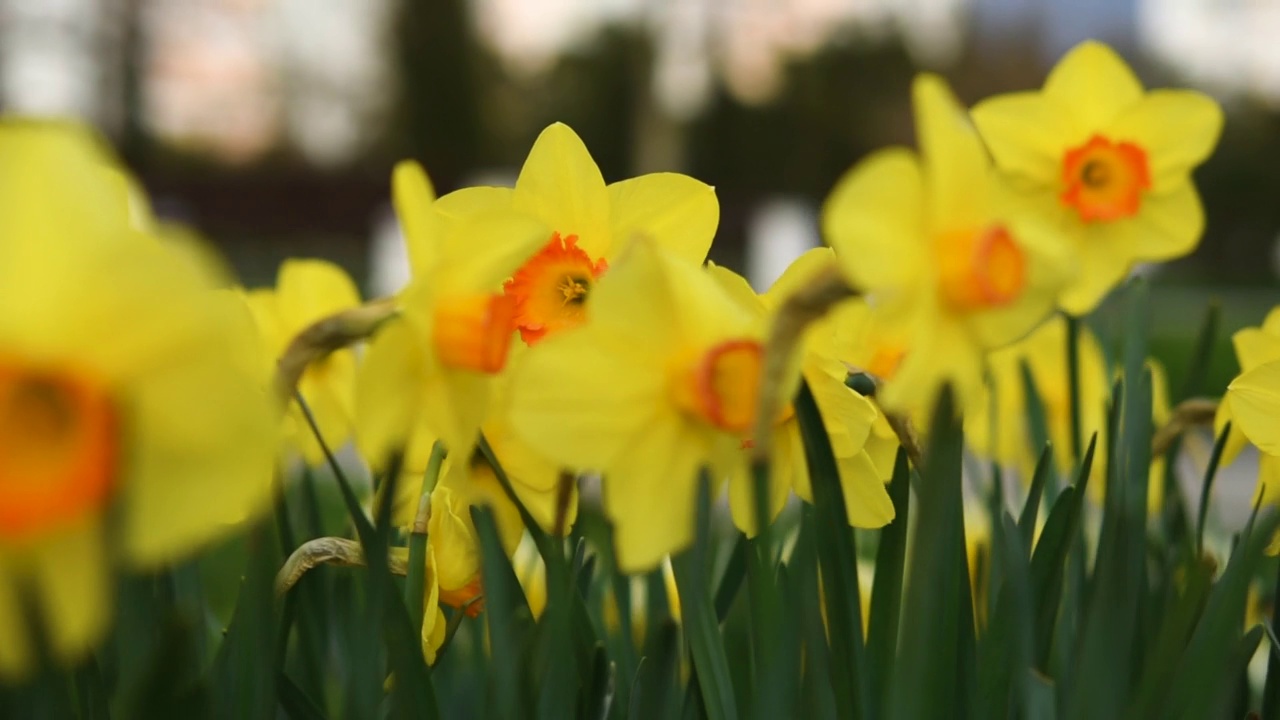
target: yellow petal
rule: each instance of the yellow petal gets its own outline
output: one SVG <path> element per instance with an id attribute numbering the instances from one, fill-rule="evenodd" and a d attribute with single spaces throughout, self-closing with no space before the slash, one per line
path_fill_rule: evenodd
<path id="1" fill-rule="evenodd" d="M 478 437 L 480 426 L 487 414 L 490 406 L 490 376 L 470 371 L 441 367 L 424 375 L 423 396 L 426 400 L 421 408 L 426 422 L 442 441 L 448 451 L 456 455 L 470 453 Z"/>
<path id="2" fill-rule="evenodd" d="M 1105 238 L 1089 237 L 1076 245 L 1078 269 L 1074 281 L 1064 289 L 1059 299 L 1060 308 L 1073 315 L 1082 316 L 1092 311 L 1120 281 L 1126 277 L 1132 265 L 1132 257 L 1127 251 L 1127 244 L 1119 246 L 1108 245 Z"/>
<path id="3" fill-rule="evenodd" d="M 461 219 L 452 224 L 445 235 L 441 252 L 441 263 L 429 277 L 441 295 L 496 291 L 501 289 L 501 284 L 546 243 L 550 234 L 544 225 L 529 215 L 506 211 L 494 211 Z"/>
<path id="4" fill-rule="evenodd" d="M 839 474 L 844 496 L 847 516 L 851 526 L 862 528 L 879 528 L 891 522 L 895 516 L 895 510 L 876 466 L 866 452 L 861 452 L 849 458 L 841 458 L 838 462 Z"/>
<path id="5" fill-rule="evenodd" d="M 1280 336 L 1266 330 L 1265 326 L 1261 328 L 1253 327 L 1244 328 L 1232 335 L 1232 342 L 1241 371 L 1249 371 L 1264 363 L 1280 360 Z"/>
<path id="6" fill-rule="evenodd" d="M 336 352 L 307 368 L 297 387 L 306 402 L 320 431 L 320 437 L 330 450 L 336 452 L 351 438 L 353 420 L 356 367 L 354 354 L 348 350 Z M 299 448 L 306 463 L 312 467 L 326 462 L 324 452 L 300 410 L 296 408 L 297 418 L 304 431 L 299 438 Z"/>
<path id="7" fill-rule="evenodd" d="M 1200 200 L 1193 184 L 1188 180 L 1160 195 L 1148 194 L 1144 196 L 1138 213 L 1132 217 L 1108 223 L 1098 223 L 1089 228 L 1090 233 L 1087 242 L 1112 247 L 1116 253 L 1126 253 L 1131 264 L 1135 261 L 1162 261 L 1184 256 L 1196 248 L 1204 229 L 1204 215 Z"/>
<path id="8" fill-rule="evenodd" d="M 1043 91 L 1046 97 L 1068 112 L 1074 121 L 1079 142 L 1087 139 L 1087 134 L 1098 131 L 1142 98 L 1143 88 L 1133 72 L 1114 50 L 1099 42 L 1090 40 L 1081 43 L 1066 54 L 1053 69 L 1046 80 Z"/>
<path id="9" fill-rule="evenodd" d="M 698 435 L 678 422 L 654 422 L 630 438 L 613 471 L 604 477 L 603 494 L 605 511 L 614 522 L 614 539 L 619 568 L 624 574 L 651 570 L 667 555 L 687 547 L 693 539 L 695 527 L 696 479 L 705 459 L 706 447 L 700 443 Z"/>
<path id="10" fill-rule="evenodd" d="M 1229 386 L 1225 400 L 1230 403 L 1231 417 L 1248 439 L 1266 454 L 1280 455 L 1280 366 L 1280 362 L 1269 362 L 1237 377 Z"/>
<path id="11" fill-rule="evenodd" d="M 611 215 L 612 235 L 615 243 L 623 244 L 638 236 L 647 237 L 677 256 L 699 265 L 705 260 L 719 221 L 719 207 L 713 188 L 688 176 L 676 173 L 652 173 L 608 185 Z"/>
<path id="12" fill-rule="evenodd" d="M 404 235 L 411 268 L 415 276 L 432 268 L 437 260 L 436 250 L 440 231 L 439 219 L 432 211 L 432 205 L 436 198 L 434 189 L 428 175 L 418 163 L 408 160 L 399 162 L 393 170 L 392 181 L 393 204 Z"/>
<path id="13" fill-rule="evenodd" d="M 773 521 L 783 509 L 790 494 L 791 486 L 790 469 L 792 460 L 790 453 L 791 428 L 786 425 L 774 429 L 771 453 L 771 463 L 777 466 L 770 474 L 766 487 L 767 496 L 765 500 L 769 522 Z M 728 499 L 733 522 L 747 537 L 754 537 L 757 533 L 754 478 L 750 472 L 735 476 L 730 476 L 728 484 Z"/>
<path id="14" fill-rule="evenodd" d="M 717 283 L 724 290 L 729 294 L 741 305 L 752 310 L 762 321 L 765 316 L 766 307 L 763 296 L 757 295 L 745 278 L 737 273 L 722 266 L 709 262 L 705 270 Z"/>
<path id="15" fill-rule="evenodd" d="M 427 566 L 424 578 L 424 617 L 421 632 L 421 640 L 424 656 L 428 664 L 434 664 L 439 650 L 446 637 L 447 622 L 439 606 L 439 594 L 440 590 L 433 547 L 429 541 L 426 553 Z"/>
<path id="16" fill-rule="evenodd" d="M 926 265 L 924 238 L 924 192 L 920 166 L 915 155 L 905 148 L 893 148 L 873 153 L 841 178 L 824 204 L 822 215 L 822 232 L 835 251 L 847 278 L 862 290 L 909 286 Z"/>
<path id="17" fill-rule="evenodd" d="M 1207 95 L 1189 90 L 1156 90 L 1149 93 L 1116 119 L 1109 131 L 1119 140 L 1135 141 L 1146 154 L 1152 185 L 1152 192 L 1158 194 L 1185 181 L 1190 171 L 1210 155 L 1221 133 L 1223 118 L 1221 107 Z"/>
<path id="18" fill-rule="evenodd" d="M 808 285 L 817 274 L 837 264 L 835 253 L 830 247 L 821 247 L 808 250 L 793 260 L 765 293 L 761 297 L 767 307 L 776 308 L 787 298 Z"/>
<path id="19" fill-rule="evenodd" d="M 1015 302 L 973 312 L 968 315 L 967 322 L 980 343 L 987 348 L 998 348 L 1024 337 L 1055 309 L 1062 288 L 1076 276 L 1076 259 L 1056 229 L 1045 225 L 1030 217 L 1022 217 L 1011 221 L 1012 231 L 1023 251 L 1026 262 L 1025 288 Z"/>
<path id="20" fill-rule="evenodd" d="M 424 365 L 420 346 L 412 325 L 405 318 L 397 318 L 384 325 L 367 347 L 357 378 L 355 413 L 355 435 L 361 454 L 376 468 L 405 444 L 414 425 L 419 403 L 424 401 L 422 372 Z"/>
<path id="21" fill-rule="evenodd" d="M 440 197 L 433 205 L 434 210 L 449 222 L 468 219 L 481 214 L 510 211 L 512 206 L 512 189 L 504 187 L 479 186 L 460 189 Z"/>
<path id="22" fill-rule="evenodd" d="M 130 482 L 126 488 L 122 531 L 127 561 L 139 567 L 154 567 L 185 555 L 266 507 L 270 500 L 277 436 L 276 411 L 256 372 L 232 360 L 248 353 L 243 346 L 258 343 L 252 321 L 242 307 L 216 302 L 202 315 L 191 308 L 200 328 L 184 347 L 134 370 L 128 401 L 133 441 L 128 449 Z"/>
<path id="23" fill-rule="evenodd" d="M 104 530 L 100 518 L 95 517 L 47 537 L 32 548 L 28 560 L 51 651 L 55 659 L 65 664 L 84 656 L 100 641 L 112 614 L 113 599 Z"/>
<path id="24" fill-rule="evenodd" d="M 281 265 L 277 278 L 276 301 L 281 324 L 287 333 L 296 334 L 314 322 L 339 311 L 355 307 L 360 304 L 360 297 L 354 283 L 342 268 L 328 261 L 313 259 L 289 259 Z"/>
<path id="25" fill-rule="evenodd" d="M 532 215 L 553 231 L 565 236 L 578 235 L 579 246 L 593 258 L 610 256 L 613 243 L 609 228 L 609 194 L 599 170 L 582 141 L 566 124 L 554 123 L 543 130 L 533 145 L 517 180 L 513 196 L 513 208 Z"/>
<path id="26" fill-rule="evenodd" d="M 525 354 L 513 377 L 508 415 L 513 432 L 532 449 L 563 466 L 578 470 L 612 467 L 631 441 L 631 437 L 664 416 L 666 400 L 666 378 L 662 368 L 653 366 L 645 357 L 611 347 L 602 347 L 598 333 L 583 328 L 567 330 L 546 339 Z M 643 344 L 643 336 L 638 336 L 637 345 Z"/>
<path id="27" fill-rule="evenodd" d="M 1262 324 L 1262 329 L 1269 333 L 1276 335 L 1280 335 L 1280 306 L 1272 308 L 1268 313 Z"/>
<path id="28" fill-rule="evenodd" d="M 979 103 L 971 110 L 971 117 L 996 164 L 1001 170 L 1036 184 L 1056 186 L 1060 181 L 1063 156 L 1073 135 L 1067 113 L 1038 92 L 1019 92 L 995 96 Z"/>
<path id="29" fill-rule="evenodd" d="M 931 232 L 959 229 L 969 230 L 983 226 L 988 219 L 990 196 L 990 168 L 986 152 L 966 113 L 944 81 L 936 75 L 924 73 L 916 77 L 912 89 L 918 143 L 926 181 L 925 188 Z"/>
<path id="30" fill-rule="evenodd" d="M 1223 467 L 1230 465 L 1239 455 L 1242 450 L 1248 445 L 1248 440 L 1244 435 L 1237 424 L 1233 422 L 1228 434 L 1220 461 Z M 1233 421 L 1229 403 L 1225 399 L 1220 403 L 1215 414 L 1214 427 L 1214 438 L 1219 437 L 1228 422 Z"/>
<path id="31" fill-rule="evenodd" d="M 1280 456 L 1261 454 L 1259 460 L 1258 491 L 1261 495 L 1261 501 L 1265 507 L 1280 504 Z M 1270 553 L 1275 554 L 1280 548 L 1275 546 L 1275 540 L 1272 545 L 1277 549 Z"/>

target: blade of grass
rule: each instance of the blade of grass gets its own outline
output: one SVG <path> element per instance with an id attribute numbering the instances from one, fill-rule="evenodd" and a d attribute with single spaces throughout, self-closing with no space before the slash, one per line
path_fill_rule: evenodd
<path id="1" fill-rule="evenodd" d="M 1043 491 L 1048 477 L 1051 472 L 1052 450 L 1051 445 L 1044 445 L 1036 465 L 1026 500 L 1017 523 L 1017 528 L 1021 536 L 1023 545 L 1027 548 L 1029 553 L 1034 544 L 1035 533 Z"/>
<path id="2" fill-rule="evenodd" d="M 1212 488 L 1224 450 L 1226 441 L 1231 429 L 1231 422 L 1227 422 L 1215 442 L 1203 479 L 1197 516 L 1195 543 L 1196 556 L 1203 555 L 1203 540 Z"/>
<path id="3" fill-rule="evenodd" d="M 501 544 L 491 510 L 486 507 L 473 506 L 471 510 L 474 524 L 480 544 L 486 603 L 485 617 L 489 627 L 490 653 L 491 663 L 489 671 L 492 684 L 490 716 L 511 720 L 527 717 L 527 711 L 532 709 L 532 704 L 523 692 L 521 677 L 524 640 L 531 622 L 531 615 L 527 601 Z"/>

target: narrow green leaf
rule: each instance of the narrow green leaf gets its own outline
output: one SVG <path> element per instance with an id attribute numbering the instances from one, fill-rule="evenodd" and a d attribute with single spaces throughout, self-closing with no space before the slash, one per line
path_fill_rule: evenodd
<path id="1" fill-rule="evenodd" d="M 266 518 L 253 528 L 250 540 L 250 556 L 232 620 L 214 662 L 214 686 L 220 690 L 213 695 L 215 715 L 219 717 L 274 718 L 277 700 L 275 695 L 276 655 L 278 649 L 273 587 L 275 569 L 280 563 L 272 520 Z"/>
<path id="2" fill-rule="evenodd" d="M 998 520 L 1000 524 L 994 533 L 992 561 L 1002 568 L 1003 580 L 988 627 L 979 647 L 979 689 L 975 718 L 1026 716 L 1031 713 L 1032 705 L 1027 684 L 1033 656 L 1033 621 L 1028 552 L 1018 526 L 1006 511 Z"/>
<path id="3" fill-rule="evenodd" d="M 910 502 L 910 469 L 905 450 L 899 447 L 888 492 L 895 509 L 895 519 L 880 531 L 870 605 L 867 645 L 869 654 L 868 672 L 872 674 L 872 685 L 880 707 L 886 706 L 889 701 L 889 691 L 897 650 Z"/>
<path id="4" fill-rule="evenodd" d="M 1269 719 L 1280 717 L 1280 649 L 1273 644 L 1272 652 L 1268 654 L 1267 672 L 1263 690 L 1262 703 L 1262 716 Z M 1277 635 L 1280 628 L 1280 563 L 1275 563 L 1272 610 L 1270 618 L 1270 628 L 1273 636 Z"/>
<path id="5" fill-rule="evenodd" d="M 1050 442 L 1047 413 L 1031 368 L 1027 360 L 1022 360 L 1019 365 L 1025 400 L 1026 421 L 1028 430 L 1029 451 L 1038 456 L 1042 454 Z M 1051 465 L 1049 471 L 1054 470 Z M 1077 462 L 1080 457 L 1076 456 Z"/>
<path id="6" fill-rule="evenodd" d="M 1221 302 L 1215 298 L 1209 302 L 1195 340 L 1183 384 L 1178 399 L 1186 399 L 1204 392 L 1221 321 Z"/>
<path id="7" fill-rule="evenodd" d="M 1203 480 L 1197 517 L 1195 544 L 1196 556 L 1203 555 L 1203 541 L 1208 509 L 1211 497 L 1211 491 L 1232 425 L 1228 420 L 1216 439 L 1204 476 Z"/>
<path id="8" fill-rule="evenodd" d="M 834 689 L 831 684 L 831 672 L 825 623 L 822 614 L 818 581 L 818 562 L 815 544 L 815 515 L 813 506 L 806 504 L 801 509 L 800 524 L 787 568 L 789 576 L 789 604 L 800 625 L 803 645 L 803 673 L 801 698 L 792 715 L 817 720 L 834 720 L 837 711 Z"/>
<path id="9" fill-rule="evenodd" d="M 104 684 L 101 670 L 96 657 L 91 655 L 72 673 L 78 711 L 78 720 L 106 720 L 110 717 L 107 690 Z"/>
<path id="10" fill-rule="evenodd" d="M 1041 499 L 1047 479 L 1052 470 L 1052 449 L 1051 445 L 1044 445 L 1036 465 L 1026 500 L 1017 523 L 1017 527 L 1021 535 L 1023 546 L 1029 549 L 1033 546 Z"/>
<path id="11" fill-rule="evenodd" d="M 816 540 L 830 640 L 832 685 L 835 689 L 838 718 L 868 720 L 875 717 L 863 635 L 855 537 L 849 525 L 835 459 L 820 411 L 807 384 L 802 382 L 794 404 L 800 427 L 813 489 L 816 524 Z"/>
<path id="12" fill-rule="evenodd" d="M 950 388 L 944 389 L 933 415 L 929 449 L 917 498 L 916 521 L 912 538 L 912 559 L 906 583 L 903 617 L 909 620 L 902 626 L 899 657 L 893 673 L 890 717 L 904 719 L 968 716 L 964 673 L 974 667 L 974 658 L 964 656 L 973 631 L 971 616 L 963 611 L 971 605 L 964 552 L 965 544 L 961 487 L 963 435 Z"/>
<path id="13" fill-rule="evenodd" d="M 698 515 L 697 530 L 693 546 L 671 559 L 679 591 L 684 629 L 696 672 L 702 702 L 709 720 L 728 720 L 738 718 L 738 713 L 724 645 L 705 582 L 708 576 L 709 512 L 709 484 L 705 474 L 699 483 Z"/>
<path id="14" fill-rule="evenodd" d="M 715 600 L 714 604 L 717 617 L 722 623 L 728 613 L 731 605 L 741 587 L 746 575 L 748 546 L 744 535 L 739 534 L 736 539 L 719 581 L 716 585 Z"/>
<path id="15" fill-rule="evenodd" d="M 1180 582 L 1170 583 L 1167 591 L 1168 597 L 1162 623 L 1151 646 L 1146 653 L 1143 674 L 1139 682 L 1136 697 L 1126 716 L 1133 718 L 1150 718 L 1154 720 L 1163 716 L 1160 710 L 1170 682 L 1203 609 L 1213 581 L 1215 564 L 1209 559 L 1193 560 L 1179 569 Z"/>
<path id="16" fill-rule="evenodd" d="M 281 707 L 291 720 L 325 720 L 324 714 L 318 705 L 299 688 L 284 672 L 277 674 L 277 690 Z"/>
<path id="17" fill-rule="evenodd" d="M 1079 347 L 1081 331 L 1081 318 L 1067 313 L 1066 317 L 1067 329 L 1067 367 L 1070 440 L 1073 456 L 1078 463 L 1082 456 L 1083 437 L 1082 432 L 1081 401 L 1081 376 Z"/>
<path id="18" fill-rule="evenodd" d="M 680 697 L 679 658 L 679 627 L 670 619 L 652 632 L 646 642 L 645 655 L 637 672 L 630 698 L 631 706 L 629 717 L 636 719 L 673 717 Z"/>
<path id="19" fill-rule="evenodd" d="M 524 639 L 532 622 L 529 606 L 499 539 L 491 510 L 486 507 L 473 506 L 471 510 L 474 524 L 480 544 L 486 607 L 484 614 L 488 624 L 491 662 L 489 667 L 491 686 L 489 716 L 508 720 L 526 717 L 532 706 L 524 695 L 521 680 Z"/>
<path id="20" fill-rule="evenodd" d="M 1065 488 L 1059 495 L 1048 516 L 1032 555 L 1030 574 L 1035 620 L 1034 645 L 1036 649 L 1036 668 L 1042 672 L 1047 671 L 1064 582 L 1068 556 L 1078 536 L 1087 489 L 1097 444 L 1097 433 L 1092 436 L 1082 461 L 1075 485 Z M 1064 638 L 1063 642 L 1072 643 L 1075 638 Z"/>
<path id="21" fill-rule="evenodd" d="M 424 590 L 424 582 L 428 536 L 426 529 L 411 528 L 409 536 L 409 552 L 408 569 L 405 587 L 405 601 L 409 611 L 410 620 L 413 627 L 420 630 L 423 624 L 425 595 Z M 430 494 L 437 482 L 445 454 L 444 444 L 437 440 L 433 445 L 419 494 L 419 499 Z"/>

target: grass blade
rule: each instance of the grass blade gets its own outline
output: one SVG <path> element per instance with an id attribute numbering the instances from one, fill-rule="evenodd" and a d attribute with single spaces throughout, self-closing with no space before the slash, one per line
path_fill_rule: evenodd
<path id="1" fill-rule="evenodd" d="M 869 656 L 869 671 L 873 678 L 871 683 L 880 706 L 885 707 L 889 701 L 889 691 L 897 650 L 910 502 L 910 471 L 905 450 L 899 448 L 888 492 L 895 508 L 895 520 L 881 529 L 875 564 L 875 572 L 871 595 L 867 644 Z"/>

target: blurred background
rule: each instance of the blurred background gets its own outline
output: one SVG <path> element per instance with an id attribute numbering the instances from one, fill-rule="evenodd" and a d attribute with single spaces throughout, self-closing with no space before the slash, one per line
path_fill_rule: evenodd
<path id="1" fill-rule="evenodd" d="M 390 167 L 404 156 L 423 160 L 441 193 L 470 183 L 510 184 L 535 136 L 549 121 L 565 121 L 580 133 L 609 181 L 659 169 L 686 172 L 716 186 L 723 216 L 712 256 L 765 287 L 792 257 L 818 242 L 816 212 L 837 177 L 867 152 L 891 143 L 912 143 L 909 80 L 921 68 L 943 73 L 967 104 L 996 92 L 1037 87 L 1061 53 L 1083 38 L 1104 39 L 1128 58 L 1148 86 L 1189 85 L 1214 94 L 1228 109 L 1228 123 L 1216 155 L 1197 173 L 1209 217 L 1206 237 L 1194 257 L 1156 269 L 1156 338 L 1175 345 L 1194 332 L 1207 297 L 1223 300 L 1227 330 L 1258 322 L 1274 301 L 1280 250 L 1280 2 L 1245 0 L 0 0 L 0 106 L 11 113 L 79 115 L 100 126 L 149 190 L 160 215 L 192 225 L 224 250 L 246 285 L 270 284 L 279 260 L 294 254 L 340 261 L 372 295 L 393 291 L 405 275 L 388 200 Z M 1224 341 L 1219 374 L 1225 382 L 1232 359 Z M 1166 360 L 1176 372 L 1179 353 L 1168 348 Z"/>

